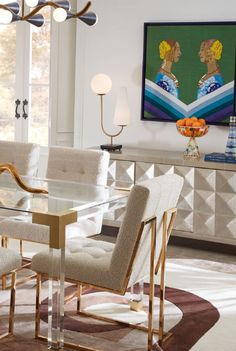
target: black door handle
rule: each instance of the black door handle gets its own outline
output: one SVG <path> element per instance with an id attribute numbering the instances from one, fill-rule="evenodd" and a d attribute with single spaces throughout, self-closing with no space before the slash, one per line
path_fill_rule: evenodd
<path id="1" fill-rule="evenodd" d="M 28 104 L 28 101 L 25 99 L 23 102 L 23 116 L 21 116 L 25 119 L 29 118 L 28 117 L 28 115 L 25 110 L 25 106 L 29 105 Z"/>
<path id="2" fill-rule="evenodd" d="M 15 102 L 15 106 L 16 104 L 15 109 L 15 118 L 19 119 L 20 118 L 20 114 L 18 112 L 18 107 L 20 104 L 21 103 L 19 99 L 18 98 Z"/>

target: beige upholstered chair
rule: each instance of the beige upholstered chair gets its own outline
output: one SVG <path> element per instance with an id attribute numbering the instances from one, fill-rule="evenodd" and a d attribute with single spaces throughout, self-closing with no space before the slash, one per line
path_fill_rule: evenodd
<path id="1" fill-rule="evenodd" d="M 118 234 L 117 240 L 115 245 L 91 239 L 86 239 L 81 243 L 81 247 L 75 252 L 66 252 L 65 269 L 65 276 L 68 281 L 75 282 L 85 285 L 90 285 L 119 294 L 124 294 L 129 287 L 149 277 L 150 284 L 149 303 L 148 340 L 148 350 L 152 350 L 153 330 L 153 311 L 154 289 L 154 270 L 157 273 L 159 266 L 161 266 L 161 300 L 160 309 L 159 342 L 162 342 L 164 333 L 163 329 L 164 317 L 163 311 L 164 307 L 164 279 L 166 248 L 169 236 L 172 228 L 175 215 L 177 202 L 183 185 L 183 178 L 177 175 L 173 174 L 171 175 L 165 175 L 145 181 L 133 187 L 129 196 L 126 213 Z M 48 268 L 52 259 L 48 251 L 36 254 L 33 258 L 31 268 L 40 275 L 48 274 Z M 39 330 L 39 317 L 37 314 L 36 323 L 36 330 Z"/>
<path id="2" fill-rule="evenodd" d="M 0 141 L 0 163 L 10 163 L 14 165 L 17 169 L 20 175 L 31 176 L 35 176 L 37 175 L 39 159 L 40 155 L 40 145 L 32 143 L 27 143 L 8 141 Z M 0 210 L 0 222 L 6 217 L 19 216 L 19 212 L 15 212 L 3 210 Z M 2 232 L 2 230 L 0 234 L 2 237 L 2 246 L 7 244 L 7 240 L 4 234 L 9 234 L 12 232 Z M 4 278 L 3 280 L 3 288 L 6 284 Z"/>
<path id="3" fill-rule="evenodd" d="M 40 146 L 36 144 L 30 143 L 13 142 L 7 141 L 0 141 L 0 163 L 10 163 L 14 165 L 18 170 L 19 174 L 29 176 L 37 176 L 39 158 L 40 154 Z"/>
<path id="4" fill-rule="evenodd" d="M 4 333 L 5 334 L 0 335 L 0 339 L 13 333 L 14 321 L 15 298 L 15 281 L 16 271 L 21 265 L 21 258 L 20 254 L 8 249 L 0 247 L 0 276 L 1 278 L 6 276 L 7 273 L 7 275 L 11 274 L 11 291 L 10 304 L 9 323 L 8 332 Z"/>
<path id="5" fill-rule="evenodd" d="M 47 178 L 52 179 L 63 180 L 100 185 L 106 185 L 109 162 L 109 153 L 105 151 L 95 150 L 82 150 L 66 147 L 68 148 L 58 147 L 51 147 L 49 150 L 49 154 L 47 172 Z M 0 224 L 0 235 L 7 235 L 12 238 L 25 240 L 47 244 L 49 241 L 49 227 L 31 223 L 31 219 L 29 216 L 29 222 L 25 221 L 5 219 Z M 99 215 L 94 218 L 72 224 L 67 227 L 66 238 L 67 240 L 79 237 L 91 236 L 100 233 L 102 225 L 102 216 Z"/>

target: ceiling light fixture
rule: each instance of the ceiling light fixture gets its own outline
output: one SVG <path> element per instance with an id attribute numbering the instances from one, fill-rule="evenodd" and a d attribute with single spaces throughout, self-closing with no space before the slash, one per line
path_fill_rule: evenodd
<path id="1" fill-rule="evenodd" d="M 43 15 L 38 13 L 41 9 L 47 6 L 54 8 L 53 15 L 54 20 L 58 22 L 63 22 L 69 19 L 74 18 L 78 19 L 90 26 L 97 24 L 97 17 L 95 13 L 89 11 L 91 5 L 90 1 L 86 4 L 82 10 L 76 13 L 72 13 L 70 10 L 71 6 L 69 1 L 65 0 L 56 1 L 34 0 L 22 0 L 21 9 L 19 3 L 15 2 L 7 4 L 0 4 L 0 24 L 7 24 L 19 21 L 26 21 L 40 28 L 44 23 L 44 19 Z M 33 8 L 29 13 L 25 14 L 25 4 L 31 8 Z"/>

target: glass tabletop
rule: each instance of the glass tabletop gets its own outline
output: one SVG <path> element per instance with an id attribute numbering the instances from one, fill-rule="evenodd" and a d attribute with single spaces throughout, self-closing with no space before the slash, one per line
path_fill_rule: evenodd
<path id="1" fill-rule="evenodd" d="M 48 194 L 35 194 L 29 193 L 20 188 L 15 182 L 14 178 L 8 174 L 2 174 L 0 177 L 0 208 L 3 209 L 12 210 L 31 213 L 35 212 L 40 213 L 51 213 L 58 214 L 61 212 L 73 210 L 78 212 L 93 207 L 113 202 L 119 200 L 128 196 L 128 192 L 105 186 L 96 186 L 89 184 L 57 180 L 41 179 L 36 178 L 22 177 L 23 181 L 30 187 L 44 189 L 48 191 Z"/>

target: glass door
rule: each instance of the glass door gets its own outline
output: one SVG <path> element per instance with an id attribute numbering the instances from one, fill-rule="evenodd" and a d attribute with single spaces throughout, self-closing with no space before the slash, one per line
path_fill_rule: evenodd
<path id="1" fill-rule="evenodd" d="M 0 45 L 0 140 L 9 140 L 11 141 L 15 139 L 15 115 L 20 111 L 15 111 L 15 96 L 16 74 L 16 25 L 14 24 L 10 26 L 0 25 L 0 38 L 1 36 Z"/>
<path id="2" fill-rule="evenodd" d="M 41 12 L 45 18 L 45 23 L 43 27 L 39 28 L 33 26 L 25 22 L 19 22 L 15 24 L 4 25 L 0 25 L 0 34 L 1 35 L 0 48 L 0 140 L 14 140 L 26 142 L 35 142 L 44 146 L 48 146 L 49 128 L 49 78 L 50 56 L 50 9 L 45 9 Z"/>

